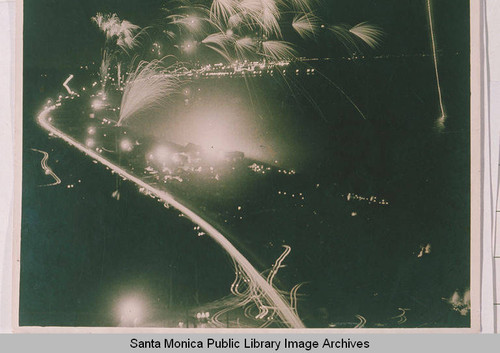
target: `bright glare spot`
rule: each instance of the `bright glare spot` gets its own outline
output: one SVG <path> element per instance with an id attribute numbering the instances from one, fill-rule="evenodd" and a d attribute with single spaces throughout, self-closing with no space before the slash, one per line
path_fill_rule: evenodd
<path id="1" fill-rule="evenodd" d="M 167 163 L 172 154 L 171 150 L 167 147 L 162 145 L 158 145 L 154 151 L 155 152 L 150 153 L 150 158 L 156 160 L 161 163 Z"/>
<path id="2" fill-rule="evenodd" d="M 92 126 L 88 128 L 87 131 L 89 135 L 94 135 L 96 131 L 95 127 Z"/>
<path id="3" fill-rule="evenodd" d="M 104 105 L 103 101 L 99 99 L 95 99 L 92 103 L 91 107 L 95 109 L 95 110 L 99 110 L 103 108 L 104 106 Z"/>
<path id="4" fill-rule="evenodd" d="M 139 296 L 134 294 L 120 299 L 118 303 L 117 310 L 118 318 L 119 316 L 120 326 L 136 326 L 140 324 L 143 320 L 145 316 L 146 312 L 146 306 L 144 300 Z"/>
<path id="5" fill-rule="evenodd" d="M 86 146 L 90 148 L 93 148 L 95 145 L 95 140 L 91 138 L 88 138 L 86 141 Z"/>
<path id="6" fill-rule="evenodd" d="M 121 139 L 120 146 L 121 150 L 128 152 L 132 151 L 133 147 L 132 143 L 127 139 L 123 139 L 122 141 Z"/>
<path id="7" fill-rule="evenodd" d="M 182 49 L 183 49 L 185 53 L 189 54 L 193 52 L 196 48 L 196 42 L 192 41 L 187 41 L 182 45 Z"/>

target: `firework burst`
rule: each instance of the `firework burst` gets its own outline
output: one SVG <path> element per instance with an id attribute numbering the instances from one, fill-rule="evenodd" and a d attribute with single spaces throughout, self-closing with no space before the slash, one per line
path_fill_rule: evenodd
<path id="1" fill-rule="evenodd" d="M 120 113 L 120 117 L 117 125 L 121 125 L 134 114 L 140 111 L 160 106 L 166 101 L 166 99 L 178 91 L 180 85 L 180 81 L 175 74 L 167 68 L 164 68 L 160 60 L 154 60 L 150 62 L 140 62 L 135 71 L 128 78 L 125 84 L 124 91 L 121 103 Z"/>
<path id="2" fill-rule="evenodd" d="M 294 18 L 292 22 L 292 26 L 295 31 L 304 39 L 306 39 L 314 37 L 318 28 L 319 28 L 320 22 L 318 17 L 311 13 L 307 14 L 306 12 L 302 14 L 297 14 Z"/>
<path id="3" fill-rule="evenodd" d="M 230 17 L 236 13 L 236 0 L 213 0 L 210 9 L 210 18 L 215 21 L 216 19 L 220 23 L 227 23 Z"/>
<path id="4" fill-rule="evenodd" d="M 253 38 L 249 37 L 241 37 L 243 38 L 238 38 L 234 43 L 234 48 L 237 56 L 241 59 L 245 57 L 248 53 L 252 53 L 256 51 L 257 45 L 256 41 Z"/>
<path id="5" fill-rule="evenodd" d="M 231 61 L 231 56 L 229 52 L 229 47 L 232 41 L 231 36 L 222 32 L 211 34 L 204 39 L 201 43 L 205 45 L 208 48 L 216 52 L 226 59 L 227 61 Z"/>
<path id="6" fill-rule="evenodd" d="M 294 8 L 303 12 L 307 12 L 312 10 L 313 5 L 318 1 L 316 0 L 290 0 L 290 2 Z"/>
<path id="7" fill-rule="evenodd" d="M 379 27 L 366 22 L 363 22 L 356 25 L 348 31 L 353 34 L 360 39 L 371 48 L 374 49 L 379 46 L 382 39 L 384 35 L 384 33 Z"/>
<path id="8" fill-rule="evenodd" d="M 117 44 L 125 53 L 139 45 L 138 42 L 139 34 L 135 33 L 140 29 L 139 26 L 133 24 L 127 20 L 123 20 L 120 24 L 120 28 L 117 37 Z"/>
<path id="9" fill-rule="evenodd" d="M 262 41 L 262 55 L 267 58 L 276 61 L 289 60 L 295 57 L 297 53 L 292 44 L 286 41 L 272 40 Z"/>

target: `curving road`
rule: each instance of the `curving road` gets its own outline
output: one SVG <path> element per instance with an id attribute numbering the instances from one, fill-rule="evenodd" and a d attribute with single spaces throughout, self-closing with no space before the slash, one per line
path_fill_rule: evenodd
<path id="1" fill-rule="evenodd" d="M 57 136 L 87 155 L 108 167 L 113 171 L 123 177 L 128 179 L 149 192 L 163 201 L 168 203 L 182 213 L 194 223 L 198 225 L 230 255 L 238 264 L 253 283 L 259 287 L 265 298 L 273 307 L 284 324 L 292 328 L 304 328 L 304 325 L 298 316 L 290 306 L 285 299 L 251 264 L 219 231 L 200 216 L 192 210 L 187 207 L 168 192 L 156 188 L 145 182 L 84 145 L 65 133 L 51 125 L 48 118 L 51 111 L 55 110 L 57 106 L 50 106 L 45 109 L 38 115 L 37 120 L 40 125 L 49 132 Z"/>

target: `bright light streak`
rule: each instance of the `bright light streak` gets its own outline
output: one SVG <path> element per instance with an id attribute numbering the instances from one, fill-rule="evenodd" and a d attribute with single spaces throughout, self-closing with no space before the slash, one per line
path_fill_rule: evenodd
<path id="1" fill-rule="evenodd" d="M 74 92 L 69 88 L 68 83 L 73 79 L 74 75 L 72 74 L 70 74 L 68 78 L 64 81 L 63 86 L 67 91 L 70 95 L 72 95 L 76 93 Z"/>
<path id="2" fill-rule="evenodd" d="M 407 321 L 406 312 L 410 310 L 411 309 L 405 308 L 398 308 L 398 310 L 402 312 L 401 314 L 391 318 L 394 319 L 399 319 L 398 322 L 398 324 L 402 324 L 406 322 Z"/>
<path id="3" fill-rule="evenodd" d="M 102 109 L 105 105 L 105 103 L 100 99 L 96 99 L 92 102 L 91 106 L 93 109 L 98 110 Z"/>
<path id="4" fill-rule="evenodd" d="M 50 175 L 54 180 L 54 182 L 50 184 L 42 185 L 40 186 L 54 186 L 60 184 L 61 184 L 61 179 L 53 172 L 51 168 L 48 167 L 47 162 L 49 155 L 47 152 L 32 148 L 33 151 L 38 152 L 43 154 L 43 157 L 41 161 L 41 166 L 44 171 L 45 175 Z"/>
<path id="5" fill-rule="evenodd" d="M 284 259 L 288 256 L 291 251 L 291 247 L 287 245 L 282 245 L 285 249 L 281 255 L 275 262 L 267 279 L 268 283 L 272 286 L 272 282 L 274 277 L 278 271 L 282 266 L 283 265 L 281 265 Z"/>
<path id="6" fill-rule="evenodd" d="M 147 109 L 152 107 L 161 106 L 165 99 L 177 91 L 179 87 L 179 79 L 171 72 L 163 68 L 162 62 L 158 60 L 153 60 L 149 63 L 144 61 L 140 62 L 135 71 L 129 75 L 125 85 L 120 108 L 120 117 L 117 125 L 119 126 L 130 117 L 139 111 Z"/>
<path id="7" fill-rule="evenodd" d="M 290 292 L 290 305 L 296 314 L 297 314 L 297 293 L 298 289 L 306 282 L 302 282 L 294 286 Z"/>
<path id="8" fill-rule="evenodd" d="M 385 33 L 377 26 L 370 24 L 366 22 L 363 22 L 356 25 L 348 31 L 353 34 L 360 39 L 371 48 L 374 49 L 379 46 L 382 39 Z"/>
<path id="9" fill-rule="evenodd" d="M 444 123 L 446 119 L 446 115 L 443 102 L 440 81 L 438 65 L 437 56 L 436 43 L 434 30 L 433 19 L 432 13 L 431 0 L 427 0 L 427 4 L 428 16 L 430 28 L 432 47 L 434 65 L 439 102 L 440 110 L 440 115 L 437 121 L 439 127 L 442 128 L 444 127 Z"/>
<path id="10" fill-rule="evenodd" d="M 185 53 L 190 54 L 194 52 L 196 48 L 197 44 L 197 42 L 193 41 L 187 41 L 182 44 L 181 48 Z"/>
<path id="11" fill-rule="evenodd" d="M 363 328 L 365 325 L 367 321 L 364 317 L 360 315 L 356 315 L 356 319 L 357 318 L 361 321 L 354 327 L 357 328 Z"/>
<path id="12" fill-rule="evenodd" d="M 168 192 L 158 189 L 126 171 L 94 151 L 86 147 L 76 140 L 53 126 L 47 120 L 48 114 L 56 108 L 54 106 L 45 109 L 39 114 L 37 119 L 40 125 L 49 132 L 59 137 L 85 154 L 106 166 L 119 175 L 128 179 L 151 193 L 151 194 L 175 208 L 194 223 L 198 225 L 217 243 L 230 255 L 257 288 L 263 297 L 272 304 L 277 314 L 285 325 L 294 328 L 304 328 L 304 324 L 285 300 L 283 296 L 274 289 L 239 251 L 218 230 L 196 213 L 181 202 Z"/>
<path id="13" fill-rule="evenodd" d="M 319 25 L 319 19 L 313 14 L 308 14 L 304 13 L 302 14 L 297 14 L 294 18 L 292 22 L 292 26 L 297 33 L 304 39 L 314 37 L 316 32 Z"/>

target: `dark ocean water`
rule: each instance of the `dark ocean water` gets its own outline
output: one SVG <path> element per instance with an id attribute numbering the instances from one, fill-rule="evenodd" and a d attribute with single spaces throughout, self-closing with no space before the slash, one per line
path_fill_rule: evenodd
<path id="1" fill-rule="evenodd" d="M 364 316 L 368 327 L 398 327 L 399 308 L 409 309 L 404 327 L 445 327 L 468 326 L 470 317 L 458 314 L 445 300 L 457 290 L 463 293 L 469 286 L 469 94 L 468 57 L 463 54 L 441 56 L 440 61 L 442 88 L 447 115 L 444 129 L 435 128 L 440 109 L 431 57 L 422 57 L 316 63 L 317 75 L 241 79 L 199 80 L 186 84 L 193 93 L 188 104 L 179 103 L 148 115 L 150 122 L 130 121 L 129 128 L 140 136 L 171 141 L 183 145 L 189 142 L 204 145 L 208 130 L 198 113 L 205 110 L 210 120 L 227 119 L 221 133 L 228 148 L 245 152 L 245 163 L 262 163 L 278 170 L 297 171 L 294 175 L 271 172 L 264 176 L 253 174 L 244 166 L 217 183 L 194 179 L 179 185 L 173 183 L 169 189 L 220 229 L 260 272 L 270 268 L 287 244 L 293 249 L 276 276 L 275 285 L 285 291 L 302 282 L 297 313 L 308 327 L 354 327 L 358 321 L 354 315 Z M 227 295 L 235 273 L 229 256 L 206 236 L 198 237 L 192 223 L 141 192 L 130 182 L 122 181 L 62 140 L 52 138 L 35 123 L 35 116 L 47 98 L 56 96 L 68 73 L 25 72 L 23 202 L 20 325 L 111 326 L 119 324 L 118 302 L 130 294 L 141 297 L 146 308 L 138 325 L 174 326 L 192 317 L 192 311 Z M 49 152 L 48 164 L 63 182 L 54 187 L 39 187 L 53 181 L 40 167 L 41 154 L 30 148 Z M 75 100 L 64 117 L 65 128 L 73 124 L 82 130 L 79 103 Z M 354 195 L 387 200 L 388 204 L 353 200 Z M 364 119 L 339 90 L 339 86 L 365 115 Z M 431 253 L 419 258 L 420 248 L 431 243 Z M 88 84 L 77 73 L 72 85 Z M 110 196 L 119 188 L 120 201 Z"/>

